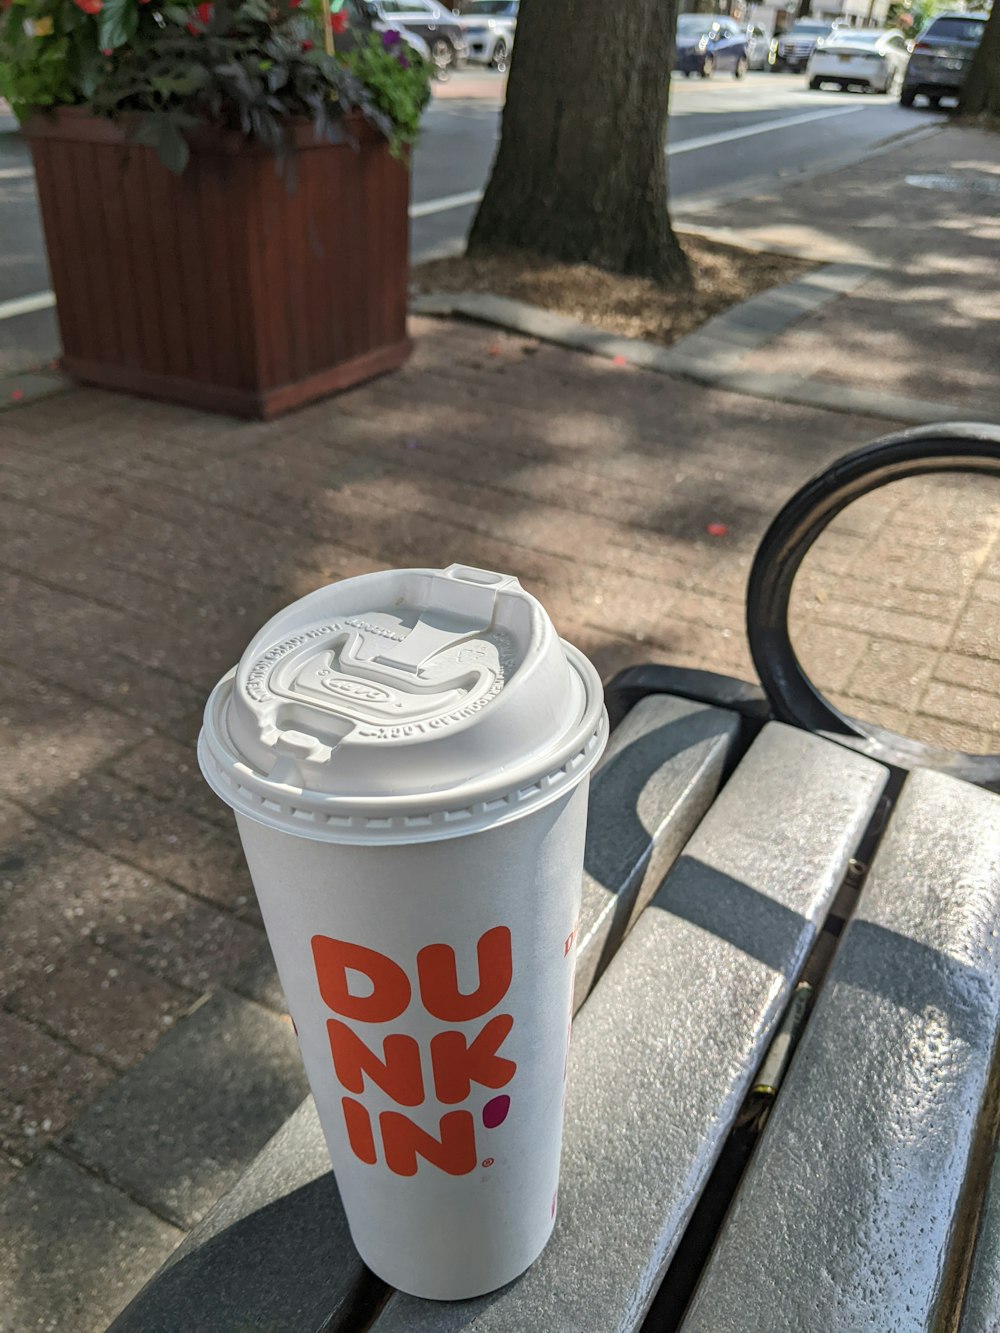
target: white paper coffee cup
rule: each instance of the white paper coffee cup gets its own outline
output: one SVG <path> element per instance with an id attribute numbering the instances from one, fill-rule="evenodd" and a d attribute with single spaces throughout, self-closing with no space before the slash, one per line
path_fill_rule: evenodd
<path id="1" fill-rule="evenodd" d="M 589 778 L 607 740 L 607 722 L 598 675 L 580 652 L 560 641 L 541 605 L 508 576 L 453 565 L 448 570 L 389 571 L 335 584 L 303 599 L 269 621 L 209 699 L 198 754 L 208 783 L 233 807 L 355 1243 L 364 1261 L 385 1281 L 416 1296 L 451 1300 L 483 1294 L 515 1278 L 539 1255 L 554 1225 Z"/>

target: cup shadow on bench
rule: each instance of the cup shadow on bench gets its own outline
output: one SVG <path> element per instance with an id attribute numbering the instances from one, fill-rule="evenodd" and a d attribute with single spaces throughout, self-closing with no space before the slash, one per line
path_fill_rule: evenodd
<path id="1" fill-rule="evenodd" d="M 334 1174 L 330 1171 L 259 1208 L 187 1252 L 159 1273 L 112 1327 L 116 1333 L 142 1329 L 143 1333 L 171 1333 L 205 1316 L 216 1333 L 250 1329 L 281 1333 L 288 1329 L 365 1328 L 385 1298 L 388 1288 L 356 1259 L 356 1280 L 346 1288 L 334 1278 L 345 1266 L 347 1226 Z"/>

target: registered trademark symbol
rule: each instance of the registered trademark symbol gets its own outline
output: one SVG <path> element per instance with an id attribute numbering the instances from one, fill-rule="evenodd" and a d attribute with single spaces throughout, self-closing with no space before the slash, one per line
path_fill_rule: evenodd
<path id="1" fill-rule="evenodd" d="M 482 1161 L 482 1167 L 487 1168 L 491 1167 L 494 1163 L 495 1159 L 490 1156 Z"/>

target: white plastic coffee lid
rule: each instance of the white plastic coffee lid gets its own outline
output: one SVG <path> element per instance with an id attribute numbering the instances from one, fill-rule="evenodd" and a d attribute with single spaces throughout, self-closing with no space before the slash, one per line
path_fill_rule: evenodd
<path id="1" fill-rule="evenodd" d="M 605 749 L 608 727 L 599 675 L 582 653 L 559 639 L 543 607 L 510 576 L 454 564 L 445 570 L 385 571 L 333 584 L 294 603 L 267 623 L 208 700 L 198 749 L 203 775 L 219 796 L 239 813 L 298 836 L 347 843 L 403 843 L 451 837 L 510 821 L 563 795 L 589 772 Z"/>

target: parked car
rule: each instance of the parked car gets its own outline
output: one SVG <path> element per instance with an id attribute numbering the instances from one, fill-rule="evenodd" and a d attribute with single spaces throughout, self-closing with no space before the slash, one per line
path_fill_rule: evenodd
<path id="1" fill-rule="evenodd" d="M 835 31 L 814 49 L 807 66 L 808 83 L 811 89 L 817 89 L 824 84 L 835 84 L 843 90 L 852 87 L 882 94 L 895 93 L 901 86 L 909 58 L 909 52 L 904 38 L 898 30 L 875 30 L 843 28 Z"/>
<path id="2" fill-rule="evenodd" d="M 900 96 L 902 106 L 912 106 L 917 95 L 923 93 L 932 107 L 937 107 L 943 97 L 957 97 L 967 74 L 972 58 L 982 38 L 988 14 L 978 13 L 946 13 L 935 16 L 913 45 Z"/>
<path id="3" fill-rule="evenodd" d="M 833 24 L 817 19 L 797 20 L 789 29 L 773 38 L 768 55 L 768 66 L 774 72 L 785 70 L 796 72 L 804 70 L 817 44 L 833 32 Z"/>
<path id="4" fill-rule="evenodd" d="M 731 70 L 736 78 L 742 78 L 748 67 L 746 33 L 732 21 L 722 16 L 687 13 L 678 16 L 676 33 L 674 69 L 690 77 L 694 72 L 707 79 L 717 70 Z"/>
<path id="5" fill-rule="evenodd" d="M 748 69 L 753 70 L 764 70 L 767 64 L 770 40 L 767 32 L 762 27 L 752 24 L 747 27 L 747 49 Z"/>
<path id="6" fill-rule="evenodd" d="M 446 79 L 465 54 L 465 37 L 453 13 L 435 0 L 370 0 L 369 7 L 376 18 L 385 21 L 389 27 L 401 27 L 421 38 L 427 45 L 437 78 Z"/>
<path id="7" fill-rule="evenodd" d="M 463 30 L 466 43 L 466 58 L 469 62 L 490 66 L 500 71 L 506 70 L 512 49 L 517 20 L 519 0 L 472 0 L 472 4 L 455 20 Z"/>

